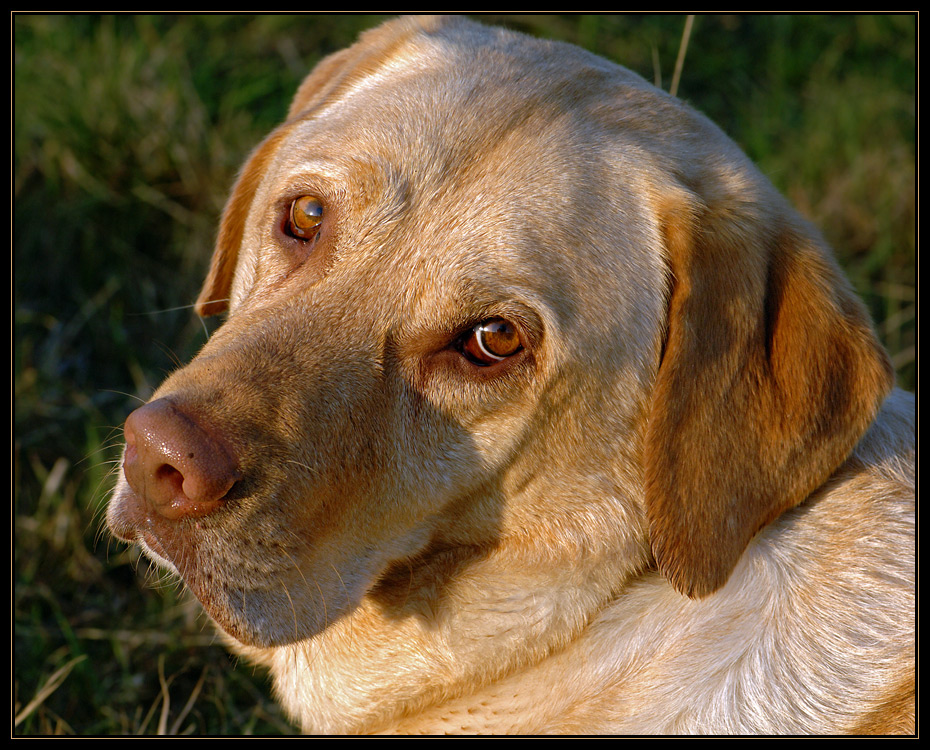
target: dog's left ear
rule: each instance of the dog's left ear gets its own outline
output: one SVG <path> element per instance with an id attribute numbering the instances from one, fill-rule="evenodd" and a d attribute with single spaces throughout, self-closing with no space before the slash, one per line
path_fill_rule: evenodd
<path id="1" fill-rule="evenodd" d="M 837 469 L 869 426 L 893 383 L 893 368 L 873 333 L 868 316 L 821 239 L 771 188 L 762 188 L 766 197 L 759 202 L 710 200 L 684 188 L 675 190 L 660 212 L 671 279 L 667 337 L 652 401 L 646 442 L 647 504 L 654 553 L 659 567 L 679 591 L 694 598 L 710 594 L 724 584 L 753 535 L 783 512 L 801 502 Z"/>

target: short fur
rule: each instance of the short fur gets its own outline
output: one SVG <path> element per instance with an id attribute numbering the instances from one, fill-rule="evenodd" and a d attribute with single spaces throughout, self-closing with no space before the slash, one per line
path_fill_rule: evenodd
<path id="1" fill-rule="evenodd" d="M 356 45 L 323 61 L 302 84 L 286 120 L 251 156 L 232 191 L 198 311 L 229 316 L 191 364 L 175 372 L 127 423 L 126 473 L 110 501 L 110 528 L 178 572 L 240 653 L 270 669 L 282 705 L 310 733 L 909 733 L 914 731 L 914 397 L 893 388 L 893 372 L 865 313 L 822 240 L 713 124 L 628 71 L 569 45 L 531 39 L 455 18 L 404 18 L 366 33 Z M 474 324 L 503 317 L 519 330 L 523 349 L 491 367 L 475 366 L 456 346 Z M 287 235 L 287 207 L 300 195 L 317 196 L 325 207 L 319 235 L 312 243 Z"/>

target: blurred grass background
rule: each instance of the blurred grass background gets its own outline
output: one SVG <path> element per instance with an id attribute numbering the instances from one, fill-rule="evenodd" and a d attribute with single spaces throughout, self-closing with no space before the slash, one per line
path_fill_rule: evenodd
<path id="1" fill-rule="evenodd" d="M 121 422 L 175 365 L 191 357 L 208 333 L 190 309 L 210 254 L 218 215 L 238 165 L 264 134 L 280 121 L 299 80 L 320 57 L 348 44 L 380 16 L 13 15 L 14 471 L 13 705 L 16 734 L 288 733 L 294 731 L 269 699 L 265 677 L 226 655 L 196 606 L 176 583 L 160 579 L 131 551 L 108 540 L 102 530 L 103 507 L 118 453 Z M 909 15 L 752 16 L 697 16 L 677 93 L 722 125 L 802 211 L 820 225 L 871 310 L 905 387 L 915 389 L 915 139 L 916 19 Z M 685 22 L 683 15 L 571 15 L 479 16 L 532 34 L 572 41 L 625 65 L 668 90 Z"/>

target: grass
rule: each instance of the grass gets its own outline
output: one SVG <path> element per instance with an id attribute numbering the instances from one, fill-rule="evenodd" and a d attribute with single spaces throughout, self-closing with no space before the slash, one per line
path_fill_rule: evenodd
<path id="1" fill-rule="evenodd" d="M 344 46 L 379 19 L 368 16 L 14 15 L 14 190 L 13 709 L 15 734 L 286 734 L 294 731 L 271 701 L 264 676 L 230 658 L 184 589 L 160 578 L 133 551 L 109 541 L 102 531 L 102 513 L 125 417 L 176 364 L 189 358 L 210 333 L 190 310 L 211 248 L 219 211 L 237 168 L 250 149 L 281 117 L 301 77 L 322 55 Z M 677 92 L 724 126 L 796 204 L 821 226 L 871 309 L 905 387 L 916 388 L 915 161 L 916 22 L 913 16 L 739 16 L 696 18 Z M 669 88 L 684 26 L 683 15 L 533 16 L 486 18 L 532 33 L 580 43 Z"/>

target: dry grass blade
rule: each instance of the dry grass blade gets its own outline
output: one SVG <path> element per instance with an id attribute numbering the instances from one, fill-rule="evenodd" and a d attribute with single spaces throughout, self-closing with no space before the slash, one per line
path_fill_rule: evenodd
<path id="1" fill-rule="evenodd" d="M 686 54 L 694 19 L 694 14 L 687 16 L 681 40 L 670 89 L 671 96 L 677 96 L 677 92 L 683 67 L 684 59 Z"/>
<path id="2" fill-rule="evenodd" d="M 15 716 L 14 723 L 14 727 L 18 725 L 27 718 L 54 692 L 58 689 L 76 665 L 87 658 L 83 655 L 73 659 L 54 672 L 45 683 L 37 692 L 34 698 Z"/>
<path id="3" fill-rule="evenodd" d="M 185 705 L 169 731 L 171 735 L 176 735 L 180 733 L 180 729 L 183 722 L 193 707 L 201 691 L 206 679 L 208 669 L 204 668 L 198 681 L 192 691 Z"/>
<path id="4" fill-rule="evenodd" d="M 162 707 L 157 729 L 157 735 L 162 736 L 167 735 L 167 722 L 170 706 L 170 696 L 168 688 L 168 682 L 165 677 L 164 672 L 164 654 L 159 657 L 158 664 L 158 678 L 161 689 L 162 701 Z"/>

